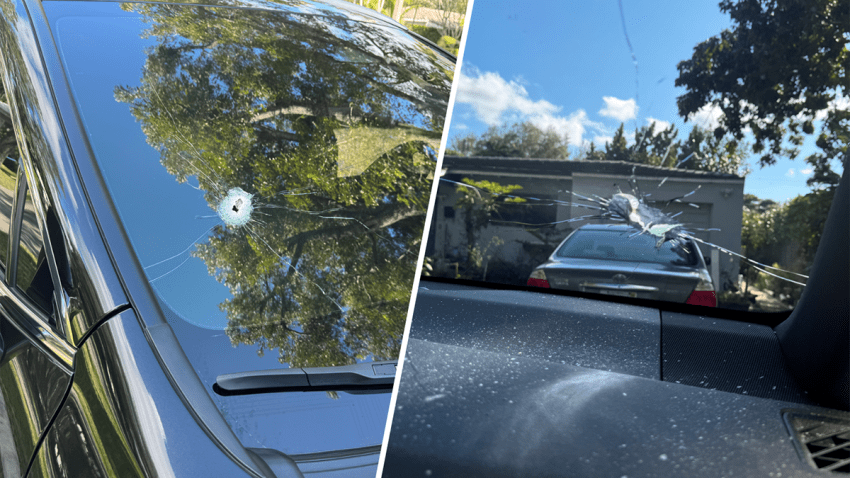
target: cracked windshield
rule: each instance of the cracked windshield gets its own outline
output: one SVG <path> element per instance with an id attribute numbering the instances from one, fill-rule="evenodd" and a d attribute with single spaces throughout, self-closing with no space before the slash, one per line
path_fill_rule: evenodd
<path id="1" fill-rule="evenodd" d="M 181 345 L 224 416 L 246 447 L 272 447 L 295 457 L 331 450 L 360 448 L 375 455 L 382 440 L 390 394 L 352 394 L 332 391 L 223 396 L 211 389 L 219 374 L 297 367 L 327 367 L 398 358 L 454 68 L 454 59 L 376 13 L 345 3 L 328 6 L 296 1 L 278 3 L 276 10 L 133 3 L 129 4 L 50 2 L 46 7 L 63 61 L 76 75 L 68 78 L 97 159 L 140 262 Z M 104 61 L 110 69 L 93 68 Z"/>
<path id="2" fill-rule="evenodd" d="M 803 291 L 832 198 L 846 161 L 850 115 L 846 84 L 850 14 L 841 1 L 757 0 L 686 2 L 621 1 L 599 2 L 548 2 L 533 9 L 511 1 L 488 2 L 471 20 L 427 250 L 424 275 L 502 283 L 759 312 L 780 312 L 792 309 Z"/>

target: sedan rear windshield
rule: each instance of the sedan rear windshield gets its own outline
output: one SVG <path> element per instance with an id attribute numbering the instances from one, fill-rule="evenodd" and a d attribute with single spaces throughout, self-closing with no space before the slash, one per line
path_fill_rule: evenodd
<path id="1" fill-rule="evenodd" d="M 579 231 L 575 232 L 556 252 L 557 257 L 656 263 L 665 265 L 688 266 L 696 266 L 698 261 L 693 244 L 675 245 L 669 241 L 663 243 L 660 247 L 656 247 L 656 241 L 652 236 L 641 234 L 636 231 Z"/>

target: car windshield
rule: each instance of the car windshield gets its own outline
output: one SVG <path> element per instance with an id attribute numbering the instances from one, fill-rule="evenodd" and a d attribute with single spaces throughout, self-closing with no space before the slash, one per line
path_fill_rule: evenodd
<path id="1" fill-rule="evenodd" d="M 631 297 L 693 304 L 696 296 L 708 299 L 698 304 L 745 311 L 786 313 L 795 307 L 805 287 L 830 204 L 844 167 L 850 119 L 846 82 L 848 10 L 838 1 L 811 2 L 742 0 L 689 2 L 680 4 L 625 0 L 618 2 L 549 2 L 532 9 L 517 1 L 475 6 L 470 23 L 427 247 L 424 274 L 438 277 L 566 289 L 581 292 L 641 290 Z M 546 279 L 558 269 L 548 260 L 564 254 L 627 261 L 641 255 L 636 245 L 661 243 L 659 255 L 671 250 L 666 244 L 695 244 L 700 251 L 700 270 L 674 277 L 649 267 L 613 271 L 611 263 L 582 264 L 581 272 L 594 278 L 595 289 L 580 288 L 575 278 Z M 553 256 L 565 237 L 587 225 L 620 225 L 634 228 L 639 233 L 608 236 L 604 249 L 585 249 L 580 232 Z"/>
<path id="2" fill-rule="evenodd" d="M 656 247 L 657 241 L 637 230 L 632 229 L 627 231 L 595 230 L 579 230 L 572 234 L 557 251 L 555 255 L 561 258 L 572 258 L 623 261 L 634 262 L 650 262 L 667 265 L 694 266 L 698 264 L 693 244 L 675 245 L 668 241 Z"/>
<path id="3" fill-rule="evenodd" d="M 221 396 L 211 391 L 217 375 L 289 367 L 327 367 L 376 360 L 395 360 L 398 356 L 454 67 L 453 59 L 396 26 L 353 8 L 296 1 L 238 8 L 146 3 L 45 2 L 45 9 L 90 144 L 138 258 L 186 354 L 225 417 L 245 446 L 274 448 L 292 455 L 380 445 L 391 395 L 355 395 L 327 392 Z"/>

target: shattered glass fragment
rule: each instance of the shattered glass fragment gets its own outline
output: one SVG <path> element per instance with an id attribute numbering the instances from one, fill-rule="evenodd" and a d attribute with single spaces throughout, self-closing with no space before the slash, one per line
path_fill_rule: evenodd
<path id="1" fill-rule="evenodd" d="M 251 215 L 254 209 L 252 201 L 253 195 L 246 192 L 238 187 L 236 187 L 229 190 L 226 196 L 220 202 L 217 209 L 218 216 L 228 225 L 238 227 L 245 226 L 251 219 Z"/>

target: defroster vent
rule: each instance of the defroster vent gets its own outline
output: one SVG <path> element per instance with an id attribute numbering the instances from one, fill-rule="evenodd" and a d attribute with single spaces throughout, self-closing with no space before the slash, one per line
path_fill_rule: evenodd
<path id="1" fill-rule="evenodd" d="M 785 422 L 791 434 L 798 453 L 803 460 L 820 470 L 829 471 L 839 475 L 850 475 L 850 414 L 839 412 L 819 412 L 815 413 L 801 410 L 784 410 L 783 414 Z"/>

